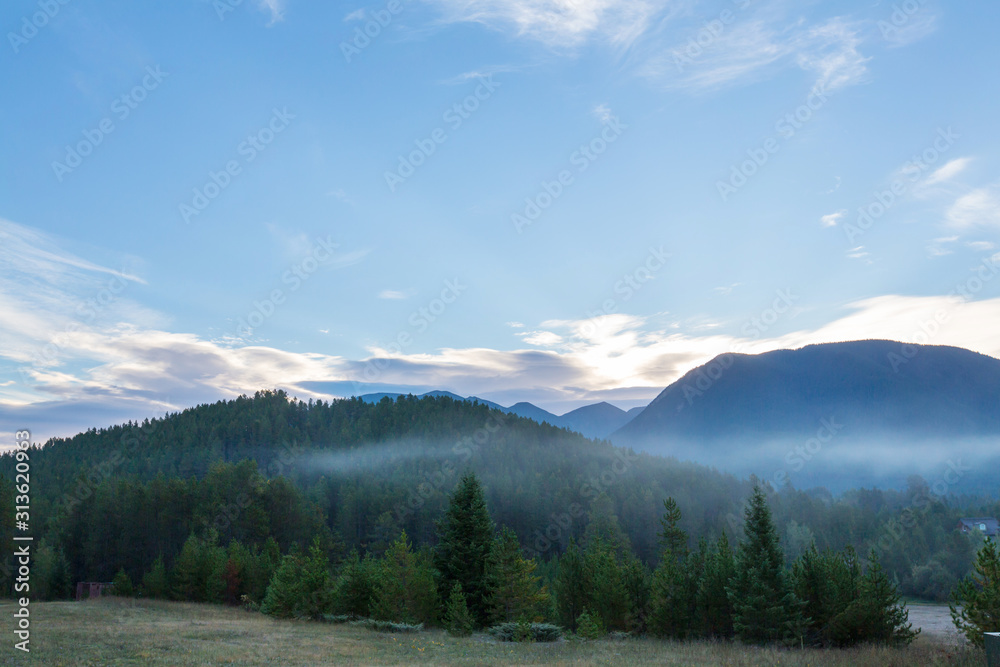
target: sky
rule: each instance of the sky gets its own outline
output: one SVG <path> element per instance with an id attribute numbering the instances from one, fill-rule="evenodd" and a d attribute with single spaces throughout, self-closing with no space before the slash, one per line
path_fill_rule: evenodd
<path id="1" fill-rule="evenodd" d="M 870 338 L 959 346 L 1000 357 L 1000 90 L 997 85 L 999 5 L 995 3 L 633 0 L 389 0 L 369 4 L 266 0 L 182 0 L 155 4 L 105 0 L 13 0 L 2 4 L 0 167 L 0 437 L 27 427 L 39 441 L 276 387 L 304 400 L 386 391 L 448 390 L 509 405 L 524 399 L 558 414 L 602 399 L 625 409 L 645 404 L 673 380 L 716 355 Z"/>

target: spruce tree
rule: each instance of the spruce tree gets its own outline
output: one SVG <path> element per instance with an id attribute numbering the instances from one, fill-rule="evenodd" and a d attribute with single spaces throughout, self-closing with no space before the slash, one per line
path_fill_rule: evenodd
<path id="1" fill-rule="evenodd" d="M 134 593 L 132 582 L 124 568 L 120 568 L 113 579 L 112 584 L 111 595 L 122 597 L 132 597 Z"/>
<path id="2" fill-rule="evenodd" d="M 376 619 L 413 624 L 422 623 L 432 624 L 437 620 L 439 600 L 429 559 L 423 554 L 414 553 L 404 530 L 390 546 L 379 563 L 371 609 L 371 616 Z"/>
<path id="3" fill-rule="evenodd" d="M 560 625 L 574 632 L 577 628 L 577 620 L 583 612 L 590 598 L 590 594 L 583 555 L 573 538 L 571 537 L 567 550 L 557 561 L 557 572 L 553 586 L 555 595 L 557 616 Z"/>
<path id="4" fill-rule="evenodd" d="M 145 597 L 165 599 L 169 594 L 170 588 L 167 573 L 162 556 L 158 556 L 154 562 L 151 570 L 143 575 L 142 580 L 142 592 Z"/>
<path id="5" fill-rule="evenodd" d="M 665 513 L 661 519 L 660 543 L 661 547 L 660 562 L 653 574 L 651 586 L 649 630 L 658 636 L 682 639 L 689 635 L 694 621 L 697 574 L 691 571 L 688 557 L 687 534 L 679 528 L 681 512 L 673 499 L 668 497 L 664 502 Z"/>
<path id="6" fill-rule="evenodd" d="M 753 493 L 744 512 L 744 527 L 745 539 L 737 550 L 735 575 L 727 592 L 733 605 L 734 613 L 734 630 L 737 637 L 746 643 L 763 644 L 780 641 L 798 644 L 801 640 L 805 620 L 784 569 L 784 558 L 766 497 L 759 485 L 755 485 Z"/>
<path id="7" fill-rule="evenodd" d="M 1000 557 L 995 538 L 984 542 L 977 554 L 973 572 L 960 582 L 953 592 L 949 606 L 952 619 L 957 629 L 964 634 L 971 643 L 979 647 L 984 647 L 984 632 L 1000 632 Z"/>
<path id="8" fill-rule="evenodd" d="M 357 550 L 353 550 L 345 562 L 338 578 L 334 596 L 336 613 L 355 616 L 364 618 L 371 616 L 371 600 L 375 592 L 375 582 L 378 564 L 369 557 L 361 559 Z"/>
<path id="9" fill-rule="evenodd" d="M 539 611 L 547 604 L 548 594 L 539 587 L 540 578 L 534 575 L 536 565 L 533 559 L 524 559 L 518 539 L 513 530 L 505 526 L 494 542 L 487 564 L 485 579 L 487 591 L 486 600 L 490 623 L 497 624 L 516 621 L 522 617 L 533 618 L 539 615 Z"/>
<path id="10" fill-rule="evenodd" d="M 702 634 L 709 637 L 730 638 L 734 635 L 733 622 L 733 606 L 726 591 L 735 574 L 735 558 L 724 531 L 709 554 L 706 562 L 704 575 L 698 583 L 697 602 L 702 628 Z"/>
<path id="11" fill-rule="evenodd" d="M 445 625 L 447 632 L 453 636 L 468 636 L 472 634 L 473 622 L 467 606 L 466 600 L 459 583 L 455 582 L 447 602 L 445 616 Z"/>
<path id="12" fill-rule="evenodd" d="M 299 616 L 302 601 L 305 595 L 300 574 L 303 567 L 303 561 L 296 544 L 290 553 L 285 556 L 273 576 L 269 584 L 261 606 L 261 612 L 279 618 L 293 618 Z"/>
<path id="13" fill-rule="evenodd" d="M 488 511 L 482 486 L 474 473 L 468 473 L 462 477 L 452 495 L 444 517 L 437 524 L 439 542 L 434 557 L 434 564 L 440 575 L 439 590 L 443 598 L 448 595 L 455 582 L 461 583 L 470 612 L 478 628 L 484 626 L 488 621 L 485 574 L 486 562 L 493 544 L 494 534 L 494 525 Z"/>

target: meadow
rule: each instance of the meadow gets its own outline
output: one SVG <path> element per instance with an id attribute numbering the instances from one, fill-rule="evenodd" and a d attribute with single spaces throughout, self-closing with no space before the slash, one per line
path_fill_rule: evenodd
<path id="1" fill-rule="evenodd" d="M 0 603 L 7 645 L 0 649 L 0 664 L 62 666 L 91 665 L 160 665 L 178 667 L 209 665 L 520 665 L 732 665 L 746 666 L 805 665 L 817 667 L 943 665 L 983 665 L 983 652 L 964 646 L 943 622 L 948 609 L 935 605 L 913 606 L 913 617 L 927 628 L 911 646 L 899 649 L 865 646 L 842 650 L 758 648 L 733 643 L 681 642 L 640 639 L 518 644 L 496 642 L 485 633 L 457 639 L 437 629 L 413 634 L 376 633 L 363 628 L 306 621 L 284 621 L 222 605 L 110 598 L 81 602 L 32 602 L 31 654 L 13 649 L 12 602 Z"/>

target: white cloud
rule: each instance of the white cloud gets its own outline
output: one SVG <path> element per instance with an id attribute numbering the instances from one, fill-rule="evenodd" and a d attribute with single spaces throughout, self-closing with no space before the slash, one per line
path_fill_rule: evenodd
<path id="1" fill-rule="evenodd" d="M 847 209 L 842 209 L 833 213 L 822 216 L 820 220 L 822 227 L 832 227 L 837 225 L 847 212 Z"/>
<path id="2" fill-rule="evenodd" d="M 506 323 L 507 326 L 513 328 L 523 328 L 524 324 L 520 322 L 516 321 L 511 321 Z"/>
<path id="3" fill-rule="evenodd" d="M 258 7 L 262 10 L 266 10 L 270 15 L 270 20 L 268 25 L 270 26 L 284 19 L 285 4 L 284 0 L 258 0 Z"/>
<path id="4" fill-rule="evenodd" d="M 996 247 L 994 243 L 987 241 L 972 241 L 965 244 L 974 250 L 979 251 L 988 251 L 992 250 Z"/>
<path id="5" fill-rule="evenodd" d="M 406 292 L 386 289 L 381 291 L 378 295 L 378 299 L 399 300 L 406 299 L 408 296 Z"/>
<path id="6" fill-rule="evenodd" d="M 967 229 L 973 227 L 1000 227 L 1000 186 L 996 184 L 976 189 L 958 198 L 947 211 L 946 218 L 951 226 L 961 229 Z"/>
<path id="7" fill-rule="evenodd" d="M 861 27 L 836 17 L 811 26 L 803 20 L 787 21 L 762 11 L 759 16 L 746 19 L 727 27 L 702 46 L 697 42 L 691 43 L 703 34 L 704 29 L 691 35 L 686 34 L 672 47 L 647 46 L 650 54 L 640 69 L 641 73 L 651 78 L 664 81 L 668 88 L 681 89 L 696 92 L 713 90 L 731 85 L 742 85 L 756 81 L 781 68 L 794 64 L 817 75 L 812 88 L 828 93 L 845 86 L 861 82 L 866 76 L 868 59 L 859 52 Z"/>
<path id="8" fill-rule="evenodd" d="M 344 22 L 349 22 L 357 20 L 361 20 L 365 18 L 366 12 L 364 8 L 360 8 L 347 14 L 343 19 Z"/>
<path id="9" fill-rule="evenodd" d="M 519 36 L 539 41 L 552 48 L 570 48 L 578 46 L 591 39 L 599 39 L 619 48 L 627 48 L 647 30 L 652 23 L 677 3 L 669 0 L 434 0 L 443 9 L 446 22 L 472 22 L 503 30 L 512 29 Z"/>
<path id="10" fill-rule="evenodd" d="M 927 187 L 950 181 L 957 175 L 963 171 L 972 161 L 972 157 L 962 157 L 951 160 L 930 174 L 920 185 Z"/>

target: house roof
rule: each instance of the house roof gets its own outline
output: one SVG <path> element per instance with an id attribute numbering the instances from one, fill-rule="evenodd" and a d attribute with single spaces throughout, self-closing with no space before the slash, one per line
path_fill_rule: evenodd
<path id="1" fill-rule="evenodd" d="M 980 526 L 985 526 L 984 534 L 988 536 L 996 536 L 1000 530 L 1000 523 L 995 517 L 972 517 L 970 518 L 963 518 L 959 520 L 968 530 L 980 530 Z"/>

